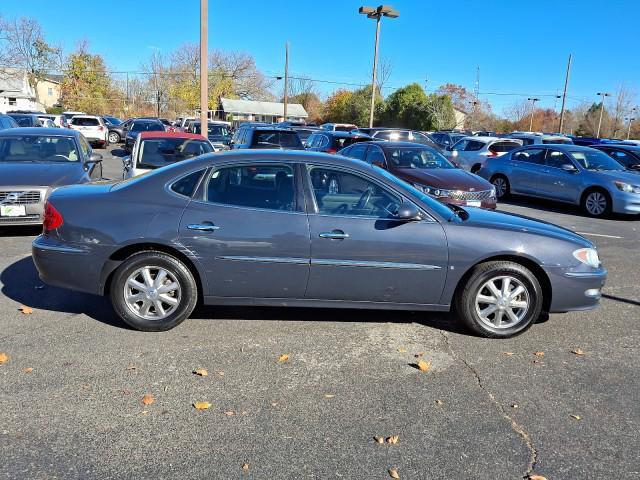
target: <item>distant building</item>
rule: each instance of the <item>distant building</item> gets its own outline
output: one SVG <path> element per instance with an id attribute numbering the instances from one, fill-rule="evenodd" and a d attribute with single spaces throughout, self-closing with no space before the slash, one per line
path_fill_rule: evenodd
<path id="1" fill-rule="evenodd" d="M 14 110 L 43 110 L 43 106 L 37 103 L 34 89 L 29 85 L 27 76 L 25 70 L 7 68 L 0 71 L 0 112 L 3 113 Z"/>
<path id="2" fill-rule="evenodd" d="M 459 129 L 461 130 L 465 128 L 465 124 L 467 116 L 467 113 L 459 109 L 454 107 L 455 126 L 454 129 Z"/>
<path id="3" fill-rule="evenodd" d="M 62 75 L 48 75 L 47 77 L 39 81 L 37 86 L 38 98 L 41 104 L 46 108 L 57 106 L 59 106 L 60 94 L 60 88 L 62 81 Z"/>
<path id="4" fill-rule="evenodd" d="M 220 98 L 219 110 L 216 113 L 219 118 L 223 120 L 229 121 L 236 125 L 242 122 L 253 121 L 267 123 L 276 123 L 287 120 L 292 121 L 306 121 L 308 115 L 303 106 L 300 104 L 291 103 L 287 104 L 287 119 L 284 118 L 284 104 L 276 102 L 266 102 L 236 99 Z"/>

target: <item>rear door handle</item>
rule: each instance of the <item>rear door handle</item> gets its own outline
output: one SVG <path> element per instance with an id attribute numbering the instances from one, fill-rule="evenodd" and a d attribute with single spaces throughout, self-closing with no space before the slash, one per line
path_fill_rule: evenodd
<path id="1" fill-rule="evenodd" d="M 343 240 L 347 238 L 349 238 L 349 234 L 346 233 L 341 230 L 332 230 L 334 231 L 320 233 L 319 236 L 320 238 L 333 239 Z"/>
<path id="2" fill-rule="evenodd" d="M 217 230 L 221 228 L 220 227 L 212 224 L 190 224 L 186 226 L 188 229 L 193 230 L 208 232 L 212 232 Z"/>

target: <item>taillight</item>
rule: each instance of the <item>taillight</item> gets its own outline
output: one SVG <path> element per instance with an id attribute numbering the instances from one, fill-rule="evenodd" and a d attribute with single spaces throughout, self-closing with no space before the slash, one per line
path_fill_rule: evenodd
<path id="1" fill-rule="evenodd" d="M 494 151 L 488 150 L 490 151 L 488 151 L 486 156 L 489 157 L 494 157 L 498 156 L 498 153 Z"/>
<path id="2" fill-rule="evenodd" d="M 331 148 L 327 150 L 326 153 L 332 154 L 336 154 L 338 150 Z"/>
<path id="3" fill-rule="evenodd" d="M 99 131 L 103 131 L 104 129 L 104 127 L 100 126 L 98 128 Z"/>
<path id="4" fill-rule="evenodd" d="M 49 201 L 46 201 L 44 209 L 43 228 L 43 232 L 46 232 L 57 229 L 63 225 L 64 221 L 62 216 Z"/>

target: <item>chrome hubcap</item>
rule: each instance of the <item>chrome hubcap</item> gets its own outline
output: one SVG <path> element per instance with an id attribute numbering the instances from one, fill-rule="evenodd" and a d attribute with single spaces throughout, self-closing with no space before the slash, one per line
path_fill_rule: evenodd
<path id="1" fill-rule="evenodd" d="M 514 277 L 510 276 L 498 276 L 484 283 L 477 293 L 475 303 L 476 312 L 481 321 L 488 326 L 494 329 L 504 329 L 512 327 L 520 323 L 525 316 L 529 308 L 530 302 L 530 297 L 526 288 L 522 282 Z"/>
<path id="2" fill-rule="evenodd" d="M 338 194 L 339 192 L 339 185 L 337 180 L 333 178 L 329 181 L 328 189 L 328 193 L 331 194 Z"/>
<path id="3" fill-rule="evenodd" d="M 589 213 L 593 215 L 600 215 L 606 210 L 607 201 L 604 195 L 598 192 L 593 192 L 588 195 L 586 199 L 586 208 Z"/>
<path id="4" fill-rule="evenodd" d="M 501 178 L 498 178 L 493 181 L 493 184 L 496 190 L 496 195 L 497 197 L 501 197 L 505 195 L 506 189 L 506 184 L 505 180 Z"/>
<path id="5" fill-rule="evenodd" d="M 109 135 L 109 141 L 112 143 L 116 143 L 118 140 L 118 136 L 116 134 L 113 134 Z"/>
<path id="6" fill-rule="evenodd" d="M 124 287 L 124 299 L 129 310 L 137 316 L 147 320 L 161 320 L 172 314 L 181 302 L 181 287 L 174 274 L 161 267 L 148 266 L 137 269 L 128 277 Z"/>

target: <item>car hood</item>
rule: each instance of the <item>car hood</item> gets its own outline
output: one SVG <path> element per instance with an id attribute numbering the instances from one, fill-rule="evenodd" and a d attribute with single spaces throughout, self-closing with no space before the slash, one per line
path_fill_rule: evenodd
<path id="1" fill-rule="evenodd" d="M 49 186 L 53 187 L 78 183 L 85 176 L 81 162 L 65 163 L 39 163 L 17 162 L 13 163 L 9 162 L 0 162 L 0 178 L 1 185 L 8 186 Z"/>
<path id="2" fill-rule="evenodd" d="M 636 185 L 638 184 L 638 175 L 636 172 L 626 171 L 587 171 L 592 175 L 596 175 L 602 178 L 612 181 L 621 181 L 627 183 L 627 182 Z"/>
<path id="3" fill-rule="evenodd" d="M 515 233 L 526 233 L 544 236 L 551 237 L 580 245 L 584 247 L 594 248 L 594 244 L 585 238 L 570 230 L 551 223 L 546 222 L 532 218 L 511 213 L 487 210 L 476 208 L 467 208 L 468 217 L 461 222 L 466 226 L 468 226 L 493 230 L 511 231 Z"/>
<path id="4" fill-rule="evenodd" d="M 401 168 L 399 169 L 394 169 L 391 173 L 411 183 L 416 183 L 422 185 L 452 190 L 475 191 L 491 190 L 492 186 L 489 182 L 471 173 L 461 169 L 421 169 Z"/>

